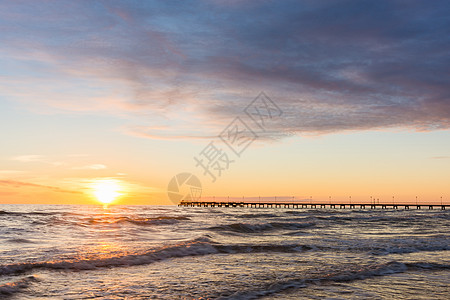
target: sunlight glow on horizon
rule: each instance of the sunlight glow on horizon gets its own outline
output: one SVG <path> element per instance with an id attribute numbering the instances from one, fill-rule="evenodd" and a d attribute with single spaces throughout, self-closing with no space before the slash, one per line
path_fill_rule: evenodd
<path id="1" fill-rule="evenodd" d="M 116 200 L 119 197 L 123 195 L 122 191 L 122 187 L 119 181 L 114 179 L 96 179 L 91 185 L 92 192 L 96 199 L 103 204 L 110 204 Z"/>

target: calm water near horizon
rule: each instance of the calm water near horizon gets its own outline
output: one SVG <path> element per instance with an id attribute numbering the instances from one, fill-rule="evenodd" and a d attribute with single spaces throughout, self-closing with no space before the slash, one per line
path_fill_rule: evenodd
<path id="1" fill-rule="evenodd" d="M 0 298 L 21 299 L 149 299 L 355 299 L 359 298 L 382 299 L 450 299 L 450 212 L 438 210 L 333 210 L 230 208 L 199 208 L 167 206 L 112 206 L 105 209 L 100 206 L 34 205 L 0 205 Z"/>

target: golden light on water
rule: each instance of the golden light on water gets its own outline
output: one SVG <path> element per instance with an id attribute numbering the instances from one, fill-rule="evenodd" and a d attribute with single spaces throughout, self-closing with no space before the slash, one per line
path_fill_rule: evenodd
<path id="1" fill-rule="evenodd" d="M 119 181 L 114 179 L 98 179 L 93 182 L 91 186 L 92 190 L 93 190 L 93 194 L 97 200 L 103 204 L 110 204 L 116 200 L 119 196 L 124 195 L 121 193 L 122 187 Z"/>

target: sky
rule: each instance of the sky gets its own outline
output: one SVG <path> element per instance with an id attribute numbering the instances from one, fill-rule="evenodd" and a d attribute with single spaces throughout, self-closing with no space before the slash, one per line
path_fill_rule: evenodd
<path id="1" fill-rule="evenodd" d="M 293 1 L 201 0 L 197 1 L 0 1 L 0 203 L 98 204 L 97 192 L 104 181 L 117 195 L 115 204 L 173 204 L 167 193 L 169 181 L 181 173 L 193 174 L 200 180 L 203 196 L 232 197 L 295 197 L 299 199 L 369 201 L 370 197 L 386 202 L 414 202 L 416 198 L 423 202 L 450 202 L 450 3 L 446 1 Z"/>

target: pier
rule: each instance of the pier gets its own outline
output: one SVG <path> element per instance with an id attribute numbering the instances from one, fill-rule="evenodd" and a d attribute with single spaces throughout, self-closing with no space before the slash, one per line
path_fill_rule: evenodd
<path id="1" fill-rule="evenodd" d="M 400 210 L 418 209 L 416 210 L 424 209 L 431 210 L 436 209 L 445 210 L 449 206 L 448 204 L 408 203 L 363 203 L 335 202 L 331 203 L 319 202 L 285 201 L 238 201 L 206 201 L 199 200 L 197 201 L 181 201 L 177 206 L 186 207 L 216 207 L 239 208 L 282 208 L 305 209 L 379 209 L 383 210 L 387 209 Z"/>

